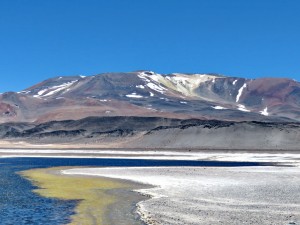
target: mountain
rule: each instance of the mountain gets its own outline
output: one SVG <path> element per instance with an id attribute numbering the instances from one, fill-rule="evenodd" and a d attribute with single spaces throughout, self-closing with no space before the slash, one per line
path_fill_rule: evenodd
<path id="1" fill-rule="evenodd" d="M 248 79 L 233 77 L 227 77 L 216 74 L 160 74 L 150 71 L 138 71 L 126 73 L 105 73 L 93 76 L 72 76 L 51 78 L 19 92 L 9 92 L 0 94 L 0 147 L 24 147 L 24 143 L 30 144 L 30 148 L 37 146 L 57 146 L 104 148 L 153 148 L 157 149 L 168 148 L 193 149 L 243 149 L 294 150 L 298 149 L 300 134 L 300 84 L 294 80 L 274 78 Z"/>
<path id="2" fill-rule="evenodd" d="M 272 78 L 250 79 L 223 76 L 216 74 L 184 74 L 180 73 L 166 74 L 160 74 L 150 71 L 136 71 L 125 73 L 105 73 L 93 76 L 72 76 L 51 78 L 19 92 L 8 92 L 0 95 L 0 123 L 17 122 L 43 123 L 50 121 L 77 120 L 92 116 L 97 117 L 114 117 L 119 116 L 176 118 L 181 119 L 191 119 L 233 121 L 254 121 L 277 122 L 300 121 L 300 83 L 289 79 Z"/>

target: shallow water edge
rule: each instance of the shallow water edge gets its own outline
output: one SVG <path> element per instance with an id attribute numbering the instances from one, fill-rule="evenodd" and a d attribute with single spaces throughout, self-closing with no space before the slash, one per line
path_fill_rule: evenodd
<path id="1" fill-rule="evenodd" d="M 35 192 L 44 197 L 51 198 L 55 198 L 63 200 L 67 200 L 78 201 L 75 210 L 75 214 L 71 216 L 71 224 L 91 224 L 99 225 L 103 224 L 107 225 L 120 224 L 126 224 L 139 225 L 144 224 L 140 219 L 139 221 L 138 216 L 135 212 L 135 207 L 136 203 L 145 199 L 146 198 L 131 190 L 139 188 L 142 188 L 142 185 L 122 180 L 98 177 L 76 176 L 71 176 L 60 174 L 60 170 L 66 169 L 70 169 L 70 167 L 57 167 L 59 168 L 34 169 L 21 172 L 19 173 L 39 187 Z"/>

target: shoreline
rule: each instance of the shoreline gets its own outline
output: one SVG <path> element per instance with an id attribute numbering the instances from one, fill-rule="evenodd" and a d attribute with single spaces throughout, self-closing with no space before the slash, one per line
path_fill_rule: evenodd
<path id="1" fill-rule="evenodd" d="M 21 172 L 20 174 L 39 188 L 32 191 L 46 198 L 55 198 L 63 200 L 72 200 L 79 201 L 75 209 L 75 214 L 70 216 L 71 221 L 70 225 L 81 224 L 110 225 L 119 224 L 146 225 L 139 217 L 136 206 L 137 203 L 149 198 L 133 191 L 135 189 L 149 188 L 149 186 L 135 182 L 118 179 L 107 178 L 103 177 L 93 177 L 77 175 L 66 175 L 61 173 L 61 170 L 70 169 L 75 167 L 51 167 L 53 168 L 41 169 L 33 169 Z"/>
<path id="2" fill-rule="evenodd" d="M 267 148 L 229 148 L 207 147 L 148 147 L 132 147 L 124 146 L 120 144 L 113 144 L 109 143 L 97 144 L 65 143 L 56 144 L 40 143 L 36 143 L 36 144 L 28 142 L 22 141 L 8 141 L 0 140 L 0 149 L 7 149 L 5 150 L 14 149 L 26 150 L 31 149 L 40 149 L 48 150 L 46 149 L 61 150 L 79 150 L 83 149 L 88 150 L 113 150 L 120 151 L 124 150 L 135 151 L 139 150 L 148 151 L 173 151 L 186 152 L 190 151 L 197 152 L 210 151 L 219 152 L 217 151 L 224 152 L 283 152 L 300 152 L 300 148 L 281 149 Z"/>
<path id="3" fill-rule="evenodd" d="M 63 178 L 71 177 L 88 178 L 92 180 L 103 179 L 110 179 L 115 182 L 127 182 L 141 185 L 142 189 L 132 187 L 127 189 L 127 194 L 134 191 L 144 196 L 147 200 L 136 199 L 136 208 L 145 224 L 163 224 L 182 225 L 207 224 L 218 225 L 229 221 L 230 224 L 237 225 L 249 221 L 245 224 L 273 224 L 279 225 L 293 223 L 300 224 L 300 197 L 294 193 L 300 193 L 300 155 L 288 153 L 234 153 L 198 152 L 194 158 L 193 152 L 184 156 L 191 160 L 207 159 L 212 160 L 249 161 L 276 162 L 290 167 L 277 166 L 223 167 L 188 167 L 184 166 L 178 167 L 167 166 L 163 167 L 100 167 L 87 168 L 73 167 L 59 170 Z M 161 150 L 138 155 L 135 151 L 129 156 L 137 160 L 142 158 L 161 159 L 167 158 L 173 160 L 182 157 L 183 152 L 166 152 L 168 155 L 161 155 Z M 118 152 L 118 158 L 126 158 L 128 151 Z M 82 157 L 78 152 L 77 156 L 66 154 L 65 157 Z M 97 158 L 96 153 L 90 153 L 89 158 Z M 111 154 L 98 158 L 113 158 Z M 121 223 L 112 223 L 118 225 Z"/>
<path id="4" fill-rule="evenodd" d="M 42 158 L 88 158 L 111 159 L 128 159 L 133 160 L 137 159 L 144 160 L 168 160 L 177 161 L 181 160 L 194 161 L 204 161 L 227 162 L 240 162 L 263 163 L 272 163 L 278 165 L 300 166 L 300 151 L 294 152 L 283 152 L 279 151 L 269 152 L 247 152 L 225 151 L 168 151 L 164 150 L 158 151 L 151 150 L 147 151 L 141 150 L 134 151 L 130 149 L 116 150 L 92 150 L 80 149 L 82 150 L 75 149 L 71 150 L 53 149 L 0 149 L 0 158 L 10 158 L 15 157 L 22 158 L 20 157 L 29 158 L 33 157 Z"/>

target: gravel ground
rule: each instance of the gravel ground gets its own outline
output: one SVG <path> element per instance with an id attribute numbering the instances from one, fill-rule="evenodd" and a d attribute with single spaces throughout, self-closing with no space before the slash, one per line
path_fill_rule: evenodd
<path id="1" fill-rule="evenodd" d="M 149 195 L 153 198 L 138 203 L 138 210 L 147 224 L 181 225 L 220 224 L 227 224 L 242 225 L 240 224 L 271 225 L 300 224 L 300 167 L 233 167 L 229 168 L 213 167 L 160 167 L 158 168 L 96 168 L 74 169 L 63 171 L 66 174 L 74 174 L 104 176 L 108 177 L 125 179 L 152 185 L 157 187 L 137 191 L 145 195 Z"/>

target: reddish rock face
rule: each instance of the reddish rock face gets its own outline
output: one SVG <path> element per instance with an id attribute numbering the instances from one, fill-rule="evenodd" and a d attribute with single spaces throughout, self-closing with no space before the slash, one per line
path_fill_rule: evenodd
<path id="1" fill-rule="evenodd" d="M 163 75 L 148 71 L 139 71 L 127 73 L 108 73 L 85 77 L 81 76 L 59 77 L 46 80 L 18 93 L 11 92 L 0 95 L 0 123 L 13 121 L 18 122 L 43 122 L 56 120 L 79 119 L 91 116 L 138 116 L 151 117 L 149 116 L 180 118 L 194 118 L 239 121 L 247 120 L 254 121 L 300 121 L 300 83 L 289 79 L 265 78 L 255 80 L 232 77 L 228 77 L 212 74 L 173 74 Z"/>
<path id="2" fill-rule="evenodd" d="M 1 104 L 0 102 L 0 114 L 2 118 L 6 118 L 7 121 L 12 120 L 12 118 L 16 116 L 16 111 L 14 107 L 8 104 L 2 102 Z"/>
<path id="3" fill-rule="evenodd" d="M 245 99 L 250 98 L 253 96 L 260 96 L 261 98 L 280 101 L 280 102 L 284 102 L 286 101 L 288 96 L 296 89 L 299 84 L 291 80 L 285 79 L 279 79 L 266 78 L 264 79 L 259 79 L 251 81 L 248 83 L 248 87 L 245 95 L 244 96 Z"/>

